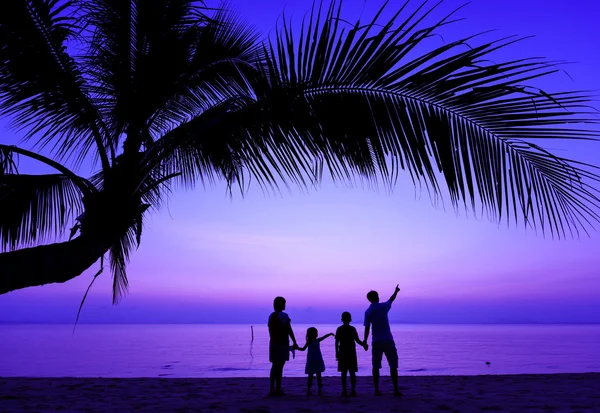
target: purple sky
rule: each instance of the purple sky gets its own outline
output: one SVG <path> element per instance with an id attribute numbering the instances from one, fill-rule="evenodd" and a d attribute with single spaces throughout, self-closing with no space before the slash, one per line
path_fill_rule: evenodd
<path id="1" fill-rule="evenodd" d="M 226 195 L 224 185 L 174 194 L 169 207 L 148 220 L 141 246 L 129 266 L 130 294 L 116 307 L 111 306 L 109 274 L 98 279 L 82 312 L 81 322 L 263 322 L 275 295 L 285 295 L 292 320 L 300 322 L 337 322 L 342 311 L 352 310 L 356 322 L 361 321 L 368 289 L 376 289 L 386 298 L 398 282 L 402 290 L 392 321 L 423 322 L 600 322 L 599 234 L 592 233 L 592 239 L 553 241 L 520 228 L 502 226 L 480 219 L 456 215 L 451 208 L 433 207 L 426 194 L 416 194 L 409 179 L 403 176 L 393 194 L 346 187 L 326 180 L 318 191 L 307 193 L 297 190 L 277 196 L 266 196 L 256 187 L 243 199 L 237 193 L 231 201 Z M 475 0 L 459 14 L 467 20 L 445 29 L 443 40 L 496 28 L 495 38 L 513 34 L 537 36 L 496 55 L 499 60 L 525 56 L 539 56 L 575 62 L 567 68 L 569 75 L 558 74 L 540 84 L 548 90 L 598 89 L 600 31 L 597 26 L 600 7 L 594 0 Z M 78 305 L 96 267 L 69 283 L 29 289 L 0 296 L 0 322 L 73 322 Z M 233 0 L 232 5 L 267 35 L 284 9 L 298 23 L 313 1 L 257 0 L 250 2 Z M 600 145 L 552 146 L 558 154 L 596 163 L 600 150 Z M 381 1 L 346 0 L 344 4 L 347 19 L 370 15 Z M 0 138 L 4 142 L 16 143 L 15 135 L 2 128 Z M 447 0 L 441 11 L 463 4 L 455 0 Z M 390 0 L 390 13 L 403 2 Z"/>

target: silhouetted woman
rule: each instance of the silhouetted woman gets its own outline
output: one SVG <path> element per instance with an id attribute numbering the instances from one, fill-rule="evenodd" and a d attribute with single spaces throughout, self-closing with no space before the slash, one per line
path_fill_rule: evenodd
<path id="1" fill-rule="evenodd" d="M 284 393 L 281 388 L 282 379 L 285 362 L 289 360 L 289 338 L 291 338 L 295 348 L 298 347 L 296 341 L 291 325 L 291 319 L 285 312 L 286 300 L 282 297 L 276 297 L 273 302 L 274 312 L 269 316 L 268 325 L 270 338 L 269 349 L 269 360 L 272 364 L 270 375 L 270 389 L 269 396 L 282 396 Z"/>

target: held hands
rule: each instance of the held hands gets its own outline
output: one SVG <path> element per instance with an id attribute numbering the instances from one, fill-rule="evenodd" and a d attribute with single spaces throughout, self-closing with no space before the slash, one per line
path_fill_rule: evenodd
<path id="1" fill-rule="evenodd" d="M 363 347 L 366 352 L 368 350 L 368 346 L 367 342 L 363 342 Z"/>

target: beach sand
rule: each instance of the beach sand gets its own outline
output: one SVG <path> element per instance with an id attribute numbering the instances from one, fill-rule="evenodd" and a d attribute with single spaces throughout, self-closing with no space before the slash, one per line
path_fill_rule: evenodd
<path id="1" fill-rule="evenodd" d="M 284 378 L 285 397 L 268 398 L 268 379 L 261 378 L 225 379 L 130 378 L 124 379 L 92 378 L 0 378 L 0 412 L 72 412 L 76 411 L 97 412 L 239 412 L 243 413 L 292 412 L 306 413 L 327 412 L 369 413 L 376 412 L 515 412 L 521 413 L 548 412 L 600 412 L 600 373 L 582 374 L 454 376 L 422 376 L 400 377 L 400 384 L 405 397 L 393 398 L 389 377 L 382 377 L 383 396 L 374 397 L 370 377 L 359 377 L 357 388 L 359 396 L 355 398 L 341 398 L 339 377 L 324 377 L 324 396 L 305 397 L 306 380 L 302 378 Z"/>

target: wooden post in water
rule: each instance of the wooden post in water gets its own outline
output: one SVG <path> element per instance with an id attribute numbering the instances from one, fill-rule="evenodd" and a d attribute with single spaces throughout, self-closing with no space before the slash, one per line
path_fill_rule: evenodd
<path id="1" fill-rule="evenodd" d="M 253 327 L 251 324 L 251 339 L 252 343 L 254 340 L 254 336 Z"/>

